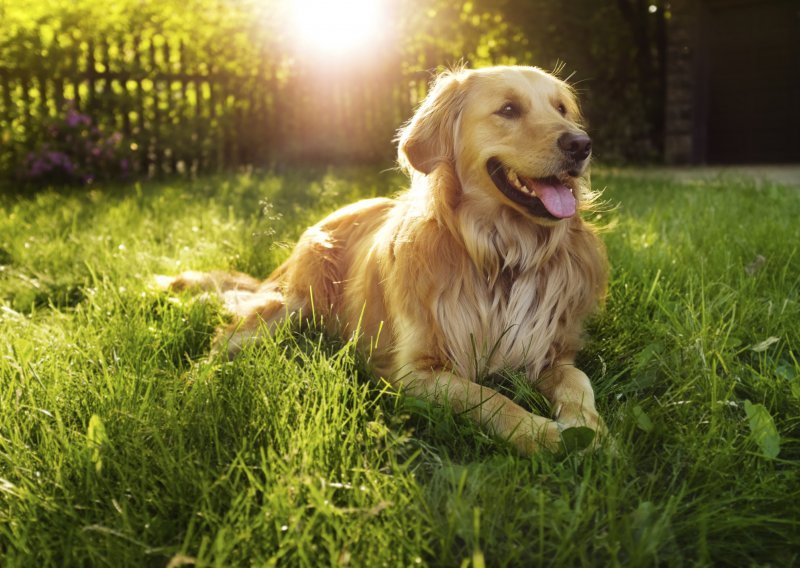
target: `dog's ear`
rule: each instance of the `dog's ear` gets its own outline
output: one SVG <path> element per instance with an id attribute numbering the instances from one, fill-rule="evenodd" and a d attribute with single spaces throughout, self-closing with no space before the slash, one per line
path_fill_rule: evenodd
<path id="1" fill-rule="evenodd" d="M 412 118 L 400 131 L 398 137 L 398 156 L 400 164 L 406 169 L 410 167 L 428 175 L 441 161 L 454 161 L 454 133 L 456 120 L 461 110 L 464 89 L 462 88 L 463 72 L 448 72 L 441 73 L 432 84 L 428 94 Z"/>

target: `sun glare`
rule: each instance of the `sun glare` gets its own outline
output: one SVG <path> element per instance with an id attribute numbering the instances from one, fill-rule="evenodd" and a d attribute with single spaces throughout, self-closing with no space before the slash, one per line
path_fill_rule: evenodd
<path id="1" fill-rule="evenodd" d="M 319 55 L 334 56 L 353 55 L 358 52 L 369 48 L 380 40 L 381 32 L 387 26 L 384 2 L 380 0 L 291 0 L 294 35 L 300 47 L 313 51 Z"/>

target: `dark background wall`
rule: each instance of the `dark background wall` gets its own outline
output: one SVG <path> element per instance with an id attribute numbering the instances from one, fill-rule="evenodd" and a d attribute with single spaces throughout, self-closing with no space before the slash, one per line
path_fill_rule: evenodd
<path id="1" fill-rule="evenodd" d="M 674 163 L 787 163 L 800 161 L 800 146 L 797 142 L 797 134 L 800 130 L 800 3 L 795 0 L 672 0 L 672 19 L 669 28 L 666 114 L 665 160 Z"/>

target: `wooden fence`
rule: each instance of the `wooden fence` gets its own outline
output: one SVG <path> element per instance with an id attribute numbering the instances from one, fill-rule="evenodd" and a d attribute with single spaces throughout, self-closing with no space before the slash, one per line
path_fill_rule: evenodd
<path id="1" fill-rule="evenodd" d="M 400 65 L 356 69 L 294 68 L 283 74 L 268 65 L 266 58 L 234 71 L 192 58 L 183 42 L 174 43 L 159 35 L 127 37 L 119 41 L 77 42 L 69 49 L 58 50 L 58 38 L 51 41 L 49 56 L 33 64 L 0 67 L 0 149 L 6 166 L 22 163 L 24 154 L 48 142 L 47 124 L 64 117 L 68 107 L 91 118 L 93 128 L 121 134 L 126 150 L 130 148 L 133 170 L 142 173 L 213 171 L 245 165 L 265 165 L 281 161 L 315 160 L 336 161 L 362 161 L 391 158 L 394 151 L 391 141 L 395 129 L 407 118 L 425 90 L 427 74 L 410 77 L 391 71 Z"/>

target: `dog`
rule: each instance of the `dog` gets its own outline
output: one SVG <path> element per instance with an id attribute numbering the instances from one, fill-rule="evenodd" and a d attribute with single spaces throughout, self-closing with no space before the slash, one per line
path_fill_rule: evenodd
<path id="1" fill-rule="evenodd" d="M 410 188 L 396 198 L 367 199 L 344 207 L 305 231 L 288 259 L 263 282 L 244 274 L 187 272 L 160 282 L 173 290 L 203 290 L 219 293 L 236 321 L 218 333 L 214 347 L 233 357 L 245 346 L 260 341 L 283 319 L 313 316 L 329 332 L 347 336 L 357 334 L 375 373 L 409 395 L 452 406 L 528 455 L 541 449 L 560 450 L 568 432 L 605 433 L 588 376 L 573 365 L 582 343 L 583 321 L 603 302 L 608 273 L 605 248 L 590 225 L 579 215 L 594 201 L 587 175 L 592 149 L 573 90 L 563 81 L 533 66 L 499 66 L 474 70 L 460 69 L 443 72 L 433 80 L 427 96 L 397 137 L 400 166 L 411 176 Z M 552 404 L 552 417 L 535 415 L 480 381 L 483 377 L 505 369 L 520 370 Z"/>

